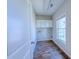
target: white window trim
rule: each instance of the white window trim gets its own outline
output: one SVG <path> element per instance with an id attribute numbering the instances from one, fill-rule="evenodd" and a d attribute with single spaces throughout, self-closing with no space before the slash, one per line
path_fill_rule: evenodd
<path id="1" fill-rule="evenodd" d="M 60 20 L 65 17 L 66 19 L 66 16 L 64 16 L 60 18 L 56 21 L 56 33 L 57 39 L 61 41 L 62 43 L 66 44 L 66 27 L 65 28 L 61 28 L 62 29 L 65 29 L 65 40 L 63 40 L 59 39 L 59 35 L 58 37 L 59 33 L 57 34 L 58 29 L 60 29 L 60 28 L 58 28 L 57 29 L 57 24 L 58 20 Z M 65 21 L 65 26 L 66 26 L 66 22 Z"/>

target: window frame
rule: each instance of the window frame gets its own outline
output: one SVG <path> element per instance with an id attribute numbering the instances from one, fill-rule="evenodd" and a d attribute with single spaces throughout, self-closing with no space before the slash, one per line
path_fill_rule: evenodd
<path id="1" fill-rule="evenodd" d="M 65 16 L 58 18 L 56 22 L 56 35 L 57 39 L 61 41 L 62 43 L 66 44 L 66 21 L 67 17 Z M 63 20 L 61 19 L 65 18 L 65 27 L 63 28 L 59 28 L 57 27 L 58 23 L 58 21 Z M 63 41 L 61 38 L 60 40 L 60 33 L 59 34 L 60 29 L 64 29 L 63 33 L 64 31 L 64 35 L 62 36 L 61 37 L 64 37 Z"/>

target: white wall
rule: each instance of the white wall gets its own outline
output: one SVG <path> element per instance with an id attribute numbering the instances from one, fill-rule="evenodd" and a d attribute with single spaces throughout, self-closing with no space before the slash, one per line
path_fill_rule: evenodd
<path id="1" fill-rule="evenodd" d="M 63 49 L 70 57 L 71 53 L 71 1 L 70 0 L 66 0 L 61 6 L 55 13 L 52 17 L 53 19 L 53 26 L 54 24 L 53 29 L 53 41 L 56 41 L 54 42 L 58 44 L 56 45 L 60 45 L 58 46 Z M 66 45 L 63 44 L 63 43 L 56 39 L 56 25 L 55 27 L 56 20 L 60 18 L 61 17 L 63 16 L 66 16 L 67 20 L 66 18 L 67 21 L 66 22 L 67 26 L 66 24 Z"/>
<path id="2" fill-rule="evenodd" d="M 52 32 L 51 34 L 52 28 L 51 29 L 52 26 L 52 20 L 51 16 L 44 16 L 40 15 L 42 16 L 38 15 L 36 17 L 36 31 L 37 37 L 37 41 L 41 41 L 50 40 L 51 38 Z"/>
<path id="3" fill-rule="evenodd" d="M 7 40 L 8 44 L 8 48 L 7 46 L 8 50 L 8 59 L 26 59 L 24 58 L 28 59 L 32 59 L 31 47 L 31 43 L 32 39 L 35 40 L 35 31 L 34 26 L 35 28 L 34 24 L 35 26 L 34 22 L 35 18 L 33 18 L 34 16 L 34 12 L 33 14 L 32 10 L 33 12 L 32 5 L 29 0 L 8 0 L 8 7 L 7 5 L 8 12 L 8 16 L 7 20 L 8 24 L 7 23 L 8 30 L 8 34 L 7 32 L 8 38 L 7 37 L 8 42 Z"/>
<path id="4" fill-rule="evenodd" d="M 41 41 L 50 40 L 51 39 L 52 31 L 51 33 L 52 29 L 53 28 L 37 28 L 37 41 Z"/>

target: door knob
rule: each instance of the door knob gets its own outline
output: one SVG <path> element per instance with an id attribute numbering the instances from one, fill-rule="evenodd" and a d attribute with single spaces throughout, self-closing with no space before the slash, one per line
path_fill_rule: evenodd
<path id="1" fill-rule="evenodd" d="M 34 44 L 36 42 L 31 42 L 31 44 Z"/>

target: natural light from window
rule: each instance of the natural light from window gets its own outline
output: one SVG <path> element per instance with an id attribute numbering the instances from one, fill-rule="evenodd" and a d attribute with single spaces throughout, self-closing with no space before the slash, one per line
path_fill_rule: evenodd
<path id="1" fill-rule="evenodd" d="M 56 31 L 57 39 L 64 43 L 66 42 L 66 17 L 63 17 L 59 19 L 56 21 Z"/>

